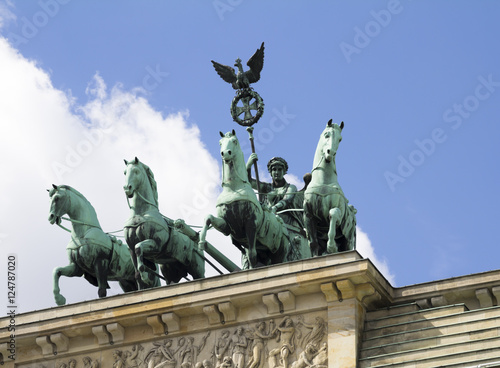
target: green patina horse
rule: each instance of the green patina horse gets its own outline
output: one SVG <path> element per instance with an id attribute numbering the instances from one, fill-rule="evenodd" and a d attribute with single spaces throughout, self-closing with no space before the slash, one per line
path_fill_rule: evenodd
<path id="1" fill-rule="evenodd" d="M 135 270 L 127 247 L 114 237 L 104 232 L 101 228 L 94 208 L 84 196 L 72 187 L 64 185 L 54 186 L 49 190 L 50 202 L 49 223 L 60 225 L 62 217 L 67 214 L 72 223 L 71 240 L 67 246 L 67 250 L 70 264 L 64 267 L 56 267 L 53 272 L 53 288 L 55 300 L 58 305 L 66 304 L 66 299 L 60 294 L 59 281 L 60 276 L 75 277 L 83 276 L 93 285 L 98 287 L 98 297 L 106 297 L 106 288 L 109 288 L 107 281 L 118 281 L 124 292 L 138 290 L 134 275 Z"/>
<path id="2" fill-rule="evenodd" d="M 205 220 L 204 226 L 201 232 L 199 245 L 202 250 L 205 245 L 206 233 L 211 224 L 216 229 L 226 235 L 231 235 L 232 241 L 244 254 L 243 259 L 243 268 L 254 268 L 260 265 L 276 264 L 291 260 L 290 244 L 288 232 L 281 218 L 272 213 L 267 207 L 263 207 L 259 202 L 249 182 L 243 154 L 234 130 L 224 135 L 221 131 L 220 149 L 223 165 L 222 192 L 219 196 L 216 204 L 218 217 L 209 214 Z"/>
<path id="3" fill-rule="evenodd" d="M 356 209 L 349 204 L 338 182 L 335 160 L 336 153 L 341 139 L 341 132 L 344 126 L 343 121 L 340 126 L 330 120 L 320 137 L 314 157 L 311 181 L 304 193 L 304 220 L 312 255 L 317 256 L 325 253 L 329 254 L 354 249 L 356 245 Z"/>
<path id="4" fill-rule="evenodd" d="M 195 279 L 204 277 L 205 267 L 203 252 L 198 251 L 196 243 L 187 236 L 174 228 L 174 221 L 165 217 L 159 212 L 157 186 L 152 172 L 148 166 L 139 161 L 137 157 L 131 161 L 125 161 L 126 167 L 125 173 L 126 179 L 124 190 L 129 202 L 131 214 L 124 227 L 125 238 L 132 254 L 133 262 L 137 272 L 136 276 L 140 289 L 157 286 L 155 274 L 156 264 L 160 264 L 160 269 L 167 283 L 177 282 L 189 273 Z"/>

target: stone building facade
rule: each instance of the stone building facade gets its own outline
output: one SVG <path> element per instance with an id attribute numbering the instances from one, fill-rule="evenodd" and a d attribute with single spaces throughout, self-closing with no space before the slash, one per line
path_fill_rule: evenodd
<path id="1" fill-rule="evenodd" d="M 366 367 L 500 367 L 500 271 L 493 271 L 399 288 L 392 287 L 368 259 L 364 259 L 355 251 L 337 254 L 198 280 L 22 314 L 16 316 L 15 362 L 8 358 L 12 342 L 8 331 L 9 317 L 0 318 L 0 357 L 5 368 L 174 368 L 225 367 L 252 368 L 283 367 L 287 368 Z"/>

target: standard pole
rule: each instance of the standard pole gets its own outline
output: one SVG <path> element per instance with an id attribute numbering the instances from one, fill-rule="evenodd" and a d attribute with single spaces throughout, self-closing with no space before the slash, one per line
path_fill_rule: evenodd
<path id="1" fill-rule="evenodd" d="M 258 171 L 258 166 L 256 161 L 255 160 L 254 165 L 256 181 L 257 188 L 259 201 L 262 202 L 262 195 L 260 189 L 260 183 Z M 252 152 L 253 153 L 255 153 L 255 149 L 253 132 L 254 128 L 250 126 L 246 128 L 246 129 L 249 134 L 249 139 L 251 144 Z"/>

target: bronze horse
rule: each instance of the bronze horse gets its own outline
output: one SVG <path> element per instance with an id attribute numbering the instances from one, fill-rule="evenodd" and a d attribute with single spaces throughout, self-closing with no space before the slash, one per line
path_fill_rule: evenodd
<path id="1" fill-rule="evenodd" d="M 125 173 L 126 181 L 124 188 L 130 206 L 131 214 L 124 227 L 125 238 L 130 250 L 137 273 L 136 277 L 140 289 L 153 287 L 157 285 L 156 280 L 156 264 L 160 264 L 160 269 L 167 283 L 177 282 L 189 273 L 195 279 L 204 277 L 205 267 L 203 252 L 198 251 L 196 243 L 187 236 L 174 228 L 174 221 L 165 217 L 159 212 L 157 186 L 151 169 L 136 158 L 131 161 L 125 161 L 126 167 Z"/>
<path id="2" fill-rule="evenodd" d="M 53 272 L 53 288 L 55 300 L 58 305 L 65 305 L 66 299 L 60 294 L 59 281 L 60 276 L 75 277 L 83 276 L 93 285 L 98 287 L 98 297 L 106 297 L 106 288 L 110 288 L 107 281 L 118 281 L 124 292 L 138 290 L 134 275 L 135 270 L 127 247 L 114 237 L 107 234 L 101 229 L 95 210 L 88 200 L 80 193 L 72 187 L 64 185 L 54 186 L 49 190 L 50 202 L 49 223 L 60 225 L 63 214 L 67 214 L 72 224 L 71 239 L 67 247 L 68 256 L 70 264 L 64 267 L 56 267 Z"/>
<path id="3" fill-rule="evenodd" d="M 259 264 L 264 265 L 280 263 L 289 261 L 292 256 L 289 235 L 282 219 L 260 204 L 249 182 L 243 154 L 234 130 L 224 135 L 221 131 L 220 149 L 223 165 L 222 192 L 219 196 L 216 203 L 218 216 L 208 215 L 200 235 L 200 248 L 204 249 L 207 230 L 212 225 L 217 230 L 226 235 L 231 235 L 233 243 L 244 253 L 243 262 L 243 268 L 255 268 Z"/>
<path id="4" fill-rule="evenodd" d="M 304 220 L 312 255 L 317 256 L 325 253 L 329 254 L 354 249 L 356 244 L 356 209 L 349 204 L 338 182 L 335 161 L 335 157 L 339 144 L 342 139 L 341 132 L 344 126 L 343 121 L 340 126 L 330 120 L 320 137 L 316 150 L 311 173 L 312 178 L 304 194 Z"/>

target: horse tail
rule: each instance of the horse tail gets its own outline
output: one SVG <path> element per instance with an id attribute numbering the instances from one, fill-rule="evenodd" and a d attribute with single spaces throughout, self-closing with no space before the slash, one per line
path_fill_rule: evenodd
<path id="1" fill-rule="evenodd" d="M 312 179 L 312 175 L 311 173 L 307 173 L 303 176 L 304 186 L 300 191 L 300 192 L 304 192 L 306 190 Z"/>
<path id="2" fill-rule="evenodd" d="M 356 216 L 357 210 L 353 205 L 347 204 L 346 213 L 344 218 L 345 220 L 344 226 L 347 230 L 345 235 L 347 242 L 348 250 L 352 250 L 356 249 L 356 223 L 357 225 Z"/>

